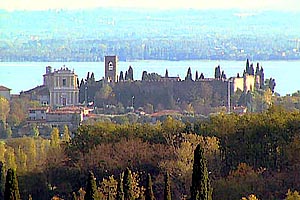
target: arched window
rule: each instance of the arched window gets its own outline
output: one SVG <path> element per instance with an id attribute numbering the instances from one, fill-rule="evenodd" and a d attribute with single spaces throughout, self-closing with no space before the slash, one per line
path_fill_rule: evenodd
<path id="1" fill-rule="evenodd" d="M 112 71 L 114 66 L 113 67 L 113 62 L 111 60 L 108 64 L 108 70 L 111 71 Z"/>

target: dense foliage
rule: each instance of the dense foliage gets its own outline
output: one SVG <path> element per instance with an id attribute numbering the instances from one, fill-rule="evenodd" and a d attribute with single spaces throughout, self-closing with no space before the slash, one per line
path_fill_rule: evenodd
<path id="1" fill-rule="evenodd" d="M 264 113 L 245 114 L 241 116 L 233 114 L 223 114 L 211 115 L 209 119 L 183 123 L 170 117 L 161 122 L 153 124 L 117 124 L 109 122 L 99 122 L 83 125 L 73 134 L 71 138 L 57 135 L 57 128 L 49 132 L 49 139 L 45 139 L 38 136 L 6 139 L 0 142 L 0 160 L 3 164 L 4 172 L 11 168 L 16 169 L 18 176 L 20 195 L 23 200 L 31 196 L 33 200 L 47 200 L 53 197 L 68 199 L 75 198 L 83 200 L 86 188 L 86 175 L 89 171 L 93 171 L 96 181 L 98 195 L 100 199 L 114 199 L 119 195 L 118 200 L 126 193 L 128 181 L 125 175 L 120 175 L 128 166 L 132 172 L 131 189 L 133 198 L 144 198 L 146 193 L 146 183 L 147 173 L 151 174 L 154 196 L 158 199 L 164 199 L 164 193 L 172 194 L 172 199 L 191 198 L 190 192 L 195 148 L 200 143 L 207 161 L 207 168 L 213 192 L 213 199 L 240 199 L 244 197 L 252 198 L 251 194 L 260 199 L 283 199 L 287 196 L 297 196 L 296 190 L 300 191 L 300 161 L 299 157 L 300 133 L 300 111 L 288 111 L 279 107 L 272 107 Z M 165 177 L 166 171 L 170 174 L 168 183 L 166 183 Z M 0 188 L 5 188 L 2 180 Z M 165 189 L 165 184 L 169 185 L 169 189 Z M 64 133 L 68 133 L 66 127 Z"/>

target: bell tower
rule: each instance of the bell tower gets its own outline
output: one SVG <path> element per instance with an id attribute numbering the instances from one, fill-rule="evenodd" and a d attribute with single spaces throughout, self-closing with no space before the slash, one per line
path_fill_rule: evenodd
<path id="1" fill-rule="evenodd" d="M 117 82 L 118 78 L 117 80 L 117 64 L 118 60 L 117 56 L 105 56 L 104 63 L 105 61 L 105 80 L 109 82 Z"/>

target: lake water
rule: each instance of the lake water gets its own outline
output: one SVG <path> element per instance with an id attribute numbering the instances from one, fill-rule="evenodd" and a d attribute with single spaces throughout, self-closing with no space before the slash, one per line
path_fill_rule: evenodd
<path id="1" fill-rule="evenodd" d="M 54 69 L 59 69 L 64 65 L 70 69 L 74 69 L 79 78 L 86 78 L 88 72 L 94 72 L 96 81 L 100 79 L 104 76 L 104 62 L 68 62 L 64 63 L 60 62 L 0 62 L 0 84 L 9 88 L 12 89 L 11 94 L 17 94 L 21 91 L 25 91 L 43 84 L 43 74 L 45 74 L 45 68 L 50 65 Z M 161 75 L 165 75 L 165 71 L 167 68 L 170 76 L 175 76 L 179 75 L 183 80 L 189 66 L 192 70 L 193 78 L 196 70 L 200 73 L 203 73 L 205 77 L 213 77 L 215 67 L 220 65 L 222 70 L 224 70 L 227 77 L 235 76 L 239 73 L 242 74 L 245 67 L 245 61 L 211 61 L 203 60 L 181 61 L 154 61 L 143 61 L 121 62 L 118 63 L 118 75 L 120 71 L 125 72 L 131 64 L 132 65 L 135 80 L 140 80 L 142 76 L 142 73 L 145 69 L 148 73 L 155 72 Z M 300 61 L 263 61 L 259 64 L 264 67 L 265 78 L 275 78 L 276 82 L 276 86 L 275 91 L 282 95 L 290 94 L 300 89 Z M 254 65 L 256 68 L 256 61 Z"/>

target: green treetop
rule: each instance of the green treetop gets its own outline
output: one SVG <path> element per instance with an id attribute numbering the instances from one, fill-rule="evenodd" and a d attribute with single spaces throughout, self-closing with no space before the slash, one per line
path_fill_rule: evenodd
<path id="1" fill-rule="evenodd" d="M 67 125 L 64 125 L 63 137 L 63 141 L 65 142 L 69 142 L 71 138 L 69 129 Z"/>
<path id="2" fill-rule="evenodd" d="M 58 147 L 59 145 L 59 139 L 60 141 L 59 136 L 59 129 L 55 127 L 55 129 L 54 127 L 51 133 L 51 137 L 50 146 L 53 147 Z"/>

